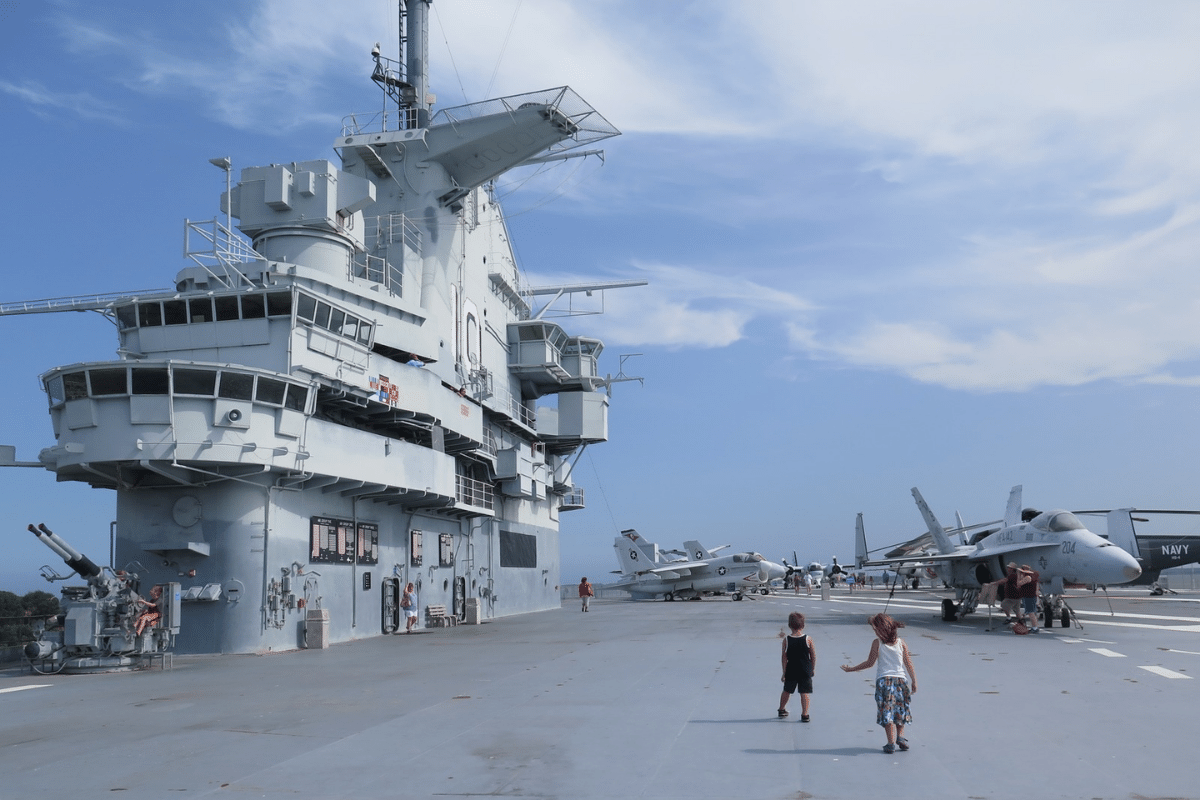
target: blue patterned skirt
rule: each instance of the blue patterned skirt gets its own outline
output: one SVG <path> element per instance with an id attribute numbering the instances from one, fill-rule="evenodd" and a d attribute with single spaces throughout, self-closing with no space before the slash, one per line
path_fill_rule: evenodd
<path id="1" fill-rule="evenodd" d="M 910 690 L 906 680 L 898 677 L 881 677 L 876 680 L 875 698 L 877 705 L 877 724 L 884 726 L 891 724 L 904 725 L 912 721 L 910 709 Z"/>

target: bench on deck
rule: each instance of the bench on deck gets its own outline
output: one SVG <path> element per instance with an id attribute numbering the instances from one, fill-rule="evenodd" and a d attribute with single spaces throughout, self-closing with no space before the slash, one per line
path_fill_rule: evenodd
<path id="1" fill-rule="evenodd" d="M 439 627 L 449 625 L 456 625 L 458 620 L 455 616 L 447 614 L 445 605 L 427 605 L 425 611 L 426 623 L 426 627 Z"/>

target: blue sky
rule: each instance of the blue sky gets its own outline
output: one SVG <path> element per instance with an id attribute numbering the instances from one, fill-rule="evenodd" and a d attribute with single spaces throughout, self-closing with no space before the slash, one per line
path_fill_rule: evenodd
<path id="1" fill-rule="evenodd" d="M 923 527 L 907 490 L 918 485 L 939 516 L 1000 517 L 1011 485 L 1024 484 L 1027 504 L 1036 506 L 1197 508 L 1197 394 L 1200 383 L 1200 149 L 1200 6 L 1186 2 L 889 2 L 578 0 L 435 0 L 430 27 L 432 83 L 439 107 L 568 84 L 624 133 L 604 143 L 607 155 L 509 175 L 500 187 L 521 264 L 532 284 L 645 278 L 650 286 L 606 293 L 604 314 L 567 321 L 568 331 L 605 339 L 601 370 L 617 373 L 619 353 L 640 353 L 624 369 L 646 381 L 615 385 L 608 443 L 588 448 L 576 467 L 589 507 L 562 517 L 564 582 L 613 570 L 611 536 L 629 526 L 670 548 L 688 539 L 806 560 L 852 555 L 853 516 L 862 511 L 873 547 L 908 537 Z M 3 301 L 168 286 L 180 267 L 183 220 L 215 217 L 225 178 L 207 159 L 228 155 L 236 167 L 330 157 L 342 116 L 379 107 L 368 54 L 375 40 L 395 56 L 395 0 L 247 0 L 180 4 L 10 0 L 0 3 L 0 130 L 5 158 Z M 97 314 L 0 318 L 6 342 L 0 439 L 29 461 L 53 441 L 38 374 L 60 364 L 113 357 L 116 334 Z M 97 560 L 105 560 L 113 494 L 55 482 L 49 472 L 0 470 L 0 501 L 14 538 L 0 567 L 0 587 L 47 588 L 36 568 L 57 560 L 22 529 L 42 520 Z"/>

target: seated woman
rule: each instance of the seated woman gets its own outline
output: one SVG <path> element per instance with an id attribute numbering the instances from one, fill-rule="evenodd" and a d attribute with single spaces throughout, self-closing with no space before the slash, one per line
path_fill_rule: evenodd
<path id="1" fill-rule="evenodd" d="M 157 606 L 162 594 L 162 588 L 159 584 L 151 588 L 149 600 L 138 598 L 137 602 L 142 609 L 137 618 L 135 625 L 135 635 L 140 636 L 145 628 L 152 626 L 162 617 Z"/>

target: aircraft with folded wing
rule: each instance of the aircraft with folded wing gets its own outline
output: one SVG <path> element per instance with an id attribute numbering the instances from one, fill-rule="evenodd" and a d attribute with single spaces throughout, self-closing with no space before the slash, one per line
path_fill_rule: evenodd
<path id="1" fill-rule="evenodd" d="M 741 600 L 745 594 L 757 590 L 767 595 L 771 580 L 785 578 L 788 568 L 766 560 L 762 555 L 752 552 L 734 553 L 722 556 L 714 555 L 729 545 L 708 549 L 695 540 L 684 542 L 685 551 L 660 551 L 655 543 L 648 542 L 636 530 L 627 529 L 614 539 L 614 549 L 621 567 L 619 579 L 606 586 L 627 591 L 636 599 L 661 599 L 668 600 L 698 598 L 706 594 L 730 594 L 734 600 Z M 668 560 L 667 555 L 678 556 Z"/>
<path id="2" fill-rule="evenodd" d="M 894 549 L 881 559 L 871 559 L 868 551 L 861 512 L 856 521 L 856 565 L 904 569 L 918 563 L 955 592 L 955 597 L 942 599 L 942 618 L 947 621 L 974 611 L 983 585 L 1005 576 L 1006 563 L 1029 564 L 1039 572 L 1047 628 L 1058 615 L 1064 627 L 1070 625 L 1070 610 L 1062 596 L 1066 587 L 1106 586 L 1132 582 L 1143 572 L 1137 561 L 1123 549 L 1087 529 L 1072 512 L 1058 509 L 1044 512 L 1021 507 L 1022 486 L 1012 488 L 1004 520 L 948 529 L 941 525 L 915 486 L 911 491 L 929 532 Z"/>

